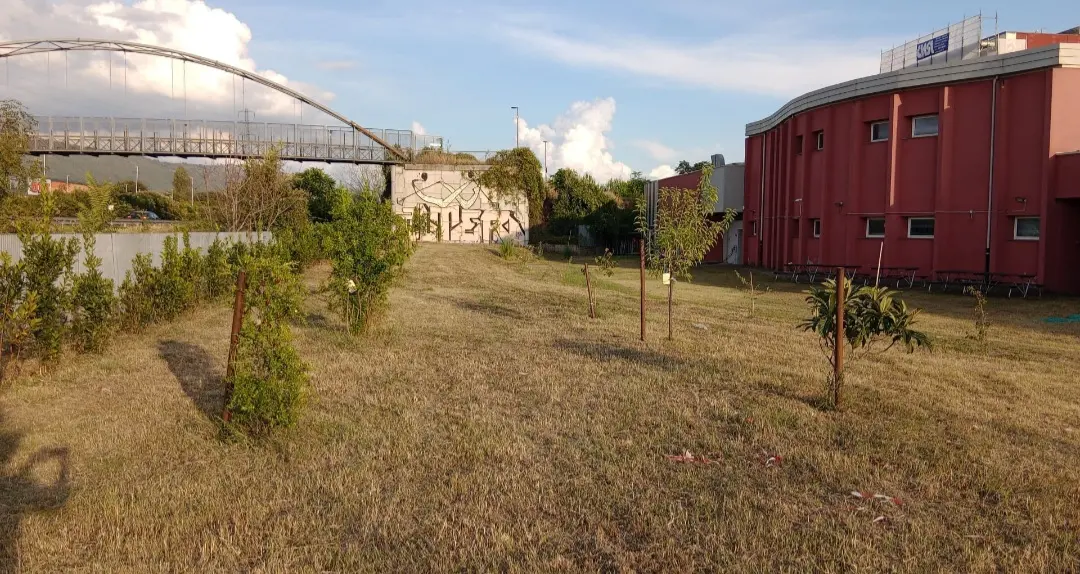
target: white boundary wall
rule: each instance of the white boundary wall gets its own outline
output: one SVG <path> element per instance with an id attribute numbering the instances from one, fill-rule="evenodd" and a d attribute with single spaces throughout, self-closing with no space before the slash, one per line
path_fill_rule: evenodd
<path id="1" fill-rule="evenodd" d="M 96 234 L 95 254 L 102 259 L 101 270 L 104 276 L 111 279 L 118 285 L 124 279 L 126 272 L 131 269 L 133 259 L 140 253 L 152 254 L 154 265 L 160 265 L 165 237 L 176 236 L 180 249 L 183 249 L 182 233 L 115 233 L 115 234 Z M 246 242 L 269 241 L 272 237 L 272 233 L 236 232 L 190 232 L 190 245 L 205 252 L 206 248 L 217 238 L 230 242 Z M 14 262 L 22 258 L 22 243 L 15 234 L 0 234 L 0 250 L 11 255 Z M 80 249 L 76 260 L 75 273 L 81 273 L 85 271 L 82 249 L 82 235 L 66 233 L 51 235 L 55 238 L 78 238 Z"/>

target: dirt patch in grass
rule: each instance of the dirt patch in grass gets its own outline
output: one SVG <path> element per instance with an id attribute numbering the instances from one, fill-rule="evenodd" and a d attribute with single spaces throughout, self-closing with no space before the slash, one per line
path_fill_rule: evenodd
<path id="1" fill-rule="evenodd" d="M 595 284 L 599 320 L 588 320 L 585 291 L 563 262 L 504 263 L 482 247 L 422 245 L 393 293 L 386 319 L 364 338 L 351 339 L 320 297 L 308 297 L 308 322 L 295 328 L 299 352 L 312 366 L 312 399 L 299 428 L 267 445 L 220 441 L 215 422 L 229 331 L 229 309 L 206 307 L 171 325 L 120 338 L 104 356 L 72 358 L 45 374 L 19 378 L 0 397 L 0 571 L 444 571 L 448 570 L 841 571 L 1066 571 L 1080 562 L 1080 386 L 1080 325 L 1044 325 L 1040 320 L 1078 306 L 1077 300 L 990 301 L 992 326 L 987 343 L 963 343 L 972 328 L 968 298 L 912 293 L 910 302 L 928 308 L 921 325 L 943 344 L 932 354 L 887 353 L 850 366 L 845 411 L 825 414 L 814 406 L 824 384 L 826 363 L 813 337 L 793 327 L 805 311 L 799 290 L 781 285 L 758 301 L 756 318 L 745 319 L 747 300 L 729 269 L 706 268 L 677 288 L 676 341 L 665 341 L 664 287 L 649 279 L 649 343 L 637 342 L 637 271 L 625 265 Z M 666 457 L 688 451 L 712 462 L 680 463 Z M 308 275 L 312 287 L 325 278 L 325 267 Z"/>

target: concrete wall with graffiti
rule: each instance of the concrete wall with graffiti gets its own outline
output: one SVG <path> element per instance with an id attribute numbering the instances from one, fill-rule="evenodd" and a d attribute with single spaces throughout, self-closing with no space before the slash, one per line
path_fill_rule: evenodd
<path id="1" fill-rule="evenodd" d="M 528 208 L 526 200 L 515 203 L 495 203 L 493 194 L 477 185 L 468 175 L 489 168 L 484 165 L 432 165 L 406 164 L 392 167 L 391 198 L 396 212 L 411 221 L 417 206 L 430 216 L 432 231 L 420 240 L 439 241 L 436 231 L 441 230 L 441 240 L 447 242 L 476 243 L 497 243 L 506 237 L 523 244 L 528 243 Z"/>

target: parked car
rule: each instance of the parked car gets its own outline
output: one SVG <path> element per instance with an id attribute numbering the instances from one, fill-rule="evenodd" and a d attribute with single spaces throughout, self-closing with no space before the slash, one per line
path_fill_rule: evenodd
<path id="1" fill-rule="evenodd" d="M 155 221 L 161 219 L 157 214 L 151 211 L 145 210 L 135 210 L 128 214 L 124 219 L 135 220 L 148 220 Z"/>

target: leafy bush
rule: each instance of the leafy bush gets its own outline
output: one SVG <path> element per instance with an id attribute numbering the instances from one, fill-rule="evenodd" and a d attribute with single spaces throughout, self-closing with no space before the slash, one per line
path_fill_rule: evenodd
<path id="1" fill-rule="evenodd" d="M 184 235 L 185 249 L 183 256 L 178 247 L 178 242 L 175 236 L 166 237 L 162 253 L 162 262 L 154 294 L 156 310 L 162 319 L 172 320 L 193 307 L 196 301 L 196 279 L 200 274 L 197 269 L 201 263 L 197 250 L 190 249 L 187 234 Z"/>
<path id="2" fill-rule="evenodd" d="M 274 235 L 274 240 L 284 258 L 296 264 L 299 270 L 305 269 L 323 257 L 321 246 L 321 239 L 322 229 L 328 224 L 312 224 L 306 222 L 294 229 L 287 228 L 276 231 Z"/>
<path id="3" fill-rule="evenodd" d="M 914 322 L 919 313 L 919 309 L 910 309 L 895 293 L 884 287 L 854 286 L 849 281 L 845 284 L 844 307 L 844 339 L 852 351 L 850 355 L 853 361 L 883 342 L 888 342 L 887 350 L 898 343 L 902 344 L 909 353 L 920 347 L 931 348 L 931 342 L 926 334 L 913 328 Z M 828 280 L 820 287 L 812 287 L 805 299 L 813 315 L 800 324 L 798 328 L 816 333 L 822 346 L 826 352 L 834 373 L 840 372 L 840 377 L 829 375 L 827 403 L 833 408 L 839 408 L 843 379 L 842 369 L 837 369 L 834 352 L 837 336 L 837 286 L 835 280 Z"/>
<path id="4" fill-rule="evenodd" d="M 35 347 L 45 361 L 52 361 L 60 357 L 65 331 L 66 314 L 70 303 L 70 283 L 75 260 L 78 250 L 78 241 L 73 238 L 54 238 L 49 234 L 48 225 L 53 209 L 47 198 L 43 210 L 47 215 L 40 224 L 23 226 L 18 235 L 23 247 L 22 265 L 27 291 L 37 294 L 36 316 L 37 322 L 33 335 Z M 51 192 L 42 196 L 53 196 Z"/>
<path id="5" fill-rule="evenodd" d="M 200 296 L 210 300 L 217 300 L 222 298 L 230 292 L 234 283 L 234 273 L 228 259 L 228 251 L 225 243 L 220 238 L 216 238 L 207 249 L 206 254 L 203 260 L 202 273 L 199 289 Z"/>
<path id="6" fill-rule="evenodd" d="M 299 315 L 303 289 L 290 264 L 275 251 L 264 246 L 256 246 L 243 256 L 241 264 L 248 274 L 245 302 L 245 316 L 239 339 L 232 377 L 229 381 L 233 391 L 227 407 L 233 413 L 233 422 L 256 435 L 264 435 L 276 429 L 292 427 L 298 419 L 305 397 L 307 382 L 307 368 L 293 346 L 289 322 Z"/>
<path id="7" fill-rule="evenodd" d="M 393 212 L 392 205 L 381 201 L 373 194 L 360 194 L 347 208 L 336 214 L 325 241 L 326 252 L 332 263 L 330 287 L 335 296 L 334 303 L 346 320 L 350 332 L 357 333 L 365 330 L 385 307 L 389 287 L 411 253 L 410 231 L 405 221 Z"/>
<path id="8" fill-rule="evenodd" d="M 114 289 L 113 281 L 104 277 L 100 271 L 101 260 L 94 253 L 95 239 L 93 233 L 85 233 L 83 240 L 86 271 L 75 277 L 72 292 L 72 318 L 70 335 L 75 348 L 81 352 L 99 352 L 105 348 L 114 329 L 114 322 L 118 302 Z"/>
<path id="9" fill-rule="evenodd" d="M 13 263 L 10 255 L 6 252 L 0 252 L 0 380 L 6 372 L 8 364 L 19 359 L 24 349 L 33 342 L 33 334 L 39 322 L 37 315 L 37 294 L 31 291 L 27 291 L 23 263 Z"/>
<path id="10" fill-rule="evenodd" d="M 151 255 L 144 253 L 140 253 L 132 260 L 132 269 L 127 272 L 119 290 L 119 297 L 121 312 L 121 328 L 131 332 L 139 332 L 157 320 L 156 294 L 159 281 L 159 270 L 153 267 Z"/>

